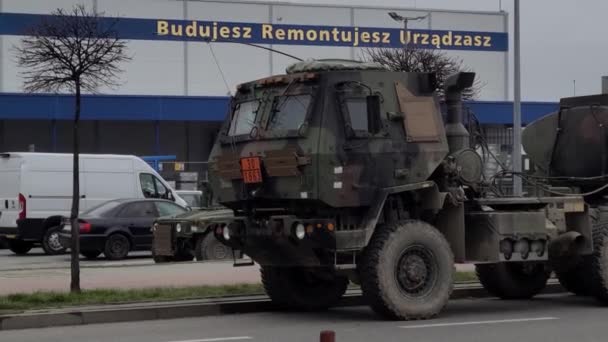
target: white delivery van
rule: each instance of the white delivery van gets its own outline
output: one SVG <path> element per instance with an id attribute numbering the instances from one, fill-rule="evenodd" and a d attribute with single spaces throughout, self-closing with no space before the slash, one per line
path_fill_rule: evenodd
<path id="1" fill-rule="evenodd" d="M 17 254 L 26 254 L 34 245 L 41 244 L 47 254 L 63 253 L 64 248 L 59 241 L 58 231 L 62 216 L 69 216 L 72 202 L 73 166 L 73 154 L 14 152 L 16 153 L 0 153 L 0 238 L 5 238 L 11 250 Z M 187 206 L 186 202 L 173 190 L 169 184 L 144 161 L 136 156 L 122 155 L 108 155 L 80 154 L 80 212 L 109 200 L 124 198 L 162 198 L 172 200 L 183 206 Z"/>

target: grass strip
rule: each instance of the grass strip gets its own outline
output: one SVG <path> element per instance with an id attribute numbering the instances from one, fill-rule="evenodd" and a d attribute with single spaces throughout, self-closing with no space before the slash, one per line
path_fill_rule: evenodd
<path id="1" fill-rule="evenodd" d="M 24 294 L 14 294 L 0 297 L 0 314 L 12 313 L 26 310 L 47 309 L 78 306 L 112 304 L 137 303 L 155 301 L 165 301 L 212 298 L 227 296 L 263 294 L 264 290 L 261 284 L 241 284 L 237 285 L 205 286 L 170 288 L 118 289 L 104 289 L 84 290 L 80 293 L 60 292 L 39 292 Z M 455 282 L 463 282 L 478 281 L 474 272 L 455 272 Z"/>
<path id="2" fill-rule="evenodd" d="M 14 294 L 0 297 L 0 312 L 56 308 L 76 306 L 110 304 L 143 302 L 197 299 L 239 295 L 263 294 L 262 284 L 240 284 L 238 285 L 208 286 L 188 287 L 170 288 L 118 289 L 102 289 L 84 290 L 80 293 L 60 292 L 38 292 L 26 294 Z"/>

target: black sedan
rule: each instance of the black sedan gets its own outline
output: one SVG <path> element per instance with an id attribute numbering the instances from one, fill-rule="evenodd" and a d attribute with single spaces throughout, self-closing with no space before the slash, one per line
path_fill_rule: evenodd
<path id="1" fill-rule="evenodd" d="M 102 252 L 108 260 L 118 260 L 126 258 L 129 252 L 135 250 L 151 250 L 153 238 L 151 227 L 158 217 L 175 216 L 184 213 L 187 209 L 170 201 L 155 199 L 122 199 L 106 202 L 82 213 L 79 217 L 80 247 L 80 253 L 88 259 L 96 259 Z M 71 238 L 71 225 L 68 219 L 63 219 L 61 234 L 62 241 L 68 248 Z"/>

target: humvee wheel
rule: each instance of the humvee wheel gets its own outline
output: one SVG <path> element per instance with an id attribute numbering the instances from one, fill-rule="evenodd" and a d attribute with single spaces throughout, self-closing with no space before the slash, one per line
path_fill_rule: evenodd
<path id="1" fill-rule="evenodd" d="M 551 272 L 549 267 L 543 263 L 521 262 L 506 262 L 508 263 L 480 264 L 476 264 L 476 272 L 481 284 L 489 293 L 502 299 L 526 299 L 531 298 L 539 293 L 545 288 Z"/>
<path id="2" fill-rule="evenodd" d="M 441 233 L 427 222 L 409 220 L 397 222 L 378 227 L 360 259 L 358 270 L 364 297 L 375 312 L 387 318 L 400 320 L 427 319 L 436 316 L 446 305 L 453 289 L 454 257 L 449 244 Z"/>
<path id="3" fill-rule="evenodd" d="M 316 311 L 325 310 L 336 305 L 346 291 L 348 283 L 348 278 L 335 275 L 330 270 L 299 267 L 283 267 L 263 266 L 261 269 L 261 278 L 266 292 L 274 304 L 283 309 L 291 309 L 309 311 Z"/>
<path id="4" fill-rule="evenodd" d="M 199 237 L 196 241 L 194 254 L 197 261 L 210 260 L 223 260 L 232 258 L 232 252 L 230 248 L 222 243 L 211 233 L 207 233 L 205 236 Z"/>

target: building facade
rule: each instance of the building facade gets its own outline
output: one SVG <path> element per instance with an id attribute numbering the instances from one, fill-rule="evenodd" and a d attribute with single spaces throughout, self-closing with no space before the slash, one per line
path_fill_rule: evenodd
<path id="1" fill-rule="evenodd" d="M 406 43 L 426 48 L 441 49 L 461 59 L 464 65 L 474 70 L 483 85 L 478 100 L 468 105 L 484 125 L 500 129 L 509 124 L 511 116 L 509 97 L 508 16 L 507 12 L 470 12 L 396 8 L 329 6 L 241 1 L 195 0 L 0 0 L 0 151 L 33 150 L 42 151 L 69 152 L 71 148 L 70 122 L 73 105 L 71 96 L 59 94 L 25 94 L 22 90 L 22 81 L 15 60 L 13 47 L 18 45 L 28 26 L 33 25 L 57 8 L 70 8 L 76 4 L 82 4 L 107 16 L 120 18 L 117 32 L 128 41 L 128 52 L 133 60 L 124 65 L 119 88 L 99 90 L 98 94 L 86 94 L 83 104 L 82 147 L 84 152 L 133 154 L 142 156 L 173 155 L 179 161 L 205 161 L 220 124 L 227 114 L 229 97 L 239 83 L 280 73 L 294 60 L 284 55 L 256 47 L 251 44 L 278 50 L 302 58 L 361 59 L 366 48 L 401 47 Z M 554 103 L 524 103 L 524 123 L 557 108 Z M 395 12 L 404 17 L 425 17 L 420 20 L 410 20 L 405 31 L 404 23 L 391 19 L 388 12 Z"/>

